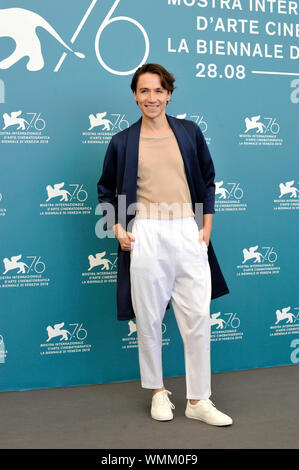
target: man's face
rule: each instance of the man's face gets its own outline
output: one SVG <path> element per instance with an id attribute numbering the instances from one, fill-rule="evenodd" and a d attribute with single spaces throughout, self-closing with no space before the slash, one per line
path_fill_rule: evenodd
<path id="1" fill-rule="evenodd" d="M 161 82 L 160 76 L 157 74 L 148 72 L 141 75 L 138 80 L 137 85 L 137 89 L 134 93 L 134 98 L 137 103 L 138 100 L 138 104 L 141 110 L 143 115 L 150 119 L 154 119 L 165 113 L 165 109 L 168 101 L 170 99 L 171 93 L 162 87 Z"/>

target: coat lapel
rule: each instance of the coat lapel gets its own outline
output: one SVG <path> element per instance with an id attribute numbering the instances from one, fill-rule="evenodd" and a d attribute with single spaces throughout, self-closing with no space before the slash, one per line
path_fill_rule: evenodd
<path id="1" fill-rule="evenodd" d="M 132 203 L 136 202 L 137 198 L 137 178 L 138 166 L 139 146 L 139 142 L 141 126 L 142 117 L 138 121 L 129 128 L 125 156 L 125 165 L 122 188 L 120 193 L 126 195 L 126 203 L 127 207 Z"/>

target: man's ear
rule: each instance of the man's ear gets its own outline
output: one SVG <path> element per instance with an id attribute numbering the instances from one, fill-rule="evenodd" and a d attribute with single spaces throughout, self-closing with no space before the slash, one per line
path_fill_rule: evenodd
<path id="1" fill-rule="evenodd" d="M 136 93 L 135 91 L 133 92 L 135 103 L 136 101 L 137 106 L 139 106 Z"/>

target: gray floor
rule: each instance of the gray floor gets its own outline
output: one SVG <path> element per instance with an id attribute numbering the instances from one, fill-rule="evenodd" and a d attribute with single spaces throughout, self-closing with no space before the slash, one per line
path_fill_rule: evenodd
<path id="1" fill-rule="evenodd" d="M 185 377 L 167 378 L 163 382 L 167 389 L 173 392 L 171 399 L 175 405 L 174 420 L 167 422 L 157 422 L 150 417 L 151 390 L 141 389 L 139 381 L 97 385 L 0 393 L 0 414 L 1 418 L 0 443 L 2 449 L 146 449 L 299 449 L 298 405 L 299 391 L 299 366 L 284 366 L 271 368 L 213 374 L 212 379 L 213 400 L 217 407 L 231 416 L 234 420 L 234 425 L 224 428 L 212 426 L 184 417 L 185 403 Z"/>

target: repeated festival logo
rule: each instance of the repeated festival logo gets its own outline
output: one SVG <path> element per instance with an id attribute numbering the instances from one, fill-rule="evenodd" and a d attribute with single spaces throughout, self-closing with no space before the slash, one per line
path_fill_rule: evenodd
<path id="1" fill-rule="evenodd" d="M 288 335 L 293 334 L 299 334 L 299 307 L 288 305 L 286 306 L 281 306 L 274 311 L 272 315 L 272 319 L 273 319 L 272 323 L 269 328 L 269 332 L 270 337 L 275 337 Z"/>
<path id="2" fill-rule="evenodd" d="M 48 325 L 45 327 L 46 333 L 45 342 L 40 345 L 40 355 L 46 357 L 46 356 L 75 353 L 83 353 L 90 352 L 92 347 L 87 341 L 88 335 L 88 331 L 83 323 L 68 323 L 67 325 L 63 322 Z"/>
<path id="3" fill-rule="evenodd" d="M 50 184 L 47 184 L 45 188 L 45 199 L 43 203 L 40 203 L 40 216 L 67 215 L 90 215 L 91 213 L 92 207 L 88 205 L 88 199 L 89 195 L 83 183 L 65 183 L 65 181 L 61 181 Z"/>
<path id="4" fill-rule="evenodd" d="M 46 263 L 42 256 L 36 255 L 27 255 L 20 254 L 2 258 L 4 269 L 0 277 L 0 287 L 3 288 L 36 287 L 40 287 L 49 286 L 50 280 L 47 276 Z"/>
<path id="5" fill-rule="evenodd" d="M 86 264 L 85 266 L 86 270 L 81 273 L 81 285 L 100 284 L 117 283 L 117 261 L 118 257 L 117 253 L 113 252 L 109 252 L 109 255 L 105 249 L 92 255 L 92 253 L 87 256 Z"/>
<path id="6" fill-rule="evenodd" d="M 242 212 L 247 210 L 247 204 L 244 200 L 244 191 L 240 182 L 225 182 L 222 180 L 220 181 L 215 181 L 215 211 L 221 212 L 226 211 L 242 211 Z"/>
<path id="7" fill-rule="evenodd" d="M 211 313 L 210 319 L 211 329 L 211 342 L 220 341 L 224 341 L 231 340 L 229 341 L 239 340 L 243 340 L 243 332 L 240 327 L 241 327 L 241 321 L 238 312 L 222 312 L 220 311 L 215 313 Z"/>
<path id="8" fill-rule="evenodd" d="M 282 211 L 289 210 L 299 210 L 299 190 L 298 181 L 296 185 L 294 178 L 289 181 L 279 182 L 277 190 L 276 197 L 273 201 L 273 210 L 284 210 Z"/>
<path id="9" fill-rule="evenodd" d="M 278 254 L 274 246 L 268 246 L 260 244 L 245 246 L 242 250 L 242 260 L 240 265 L 237 265 L 237 276 L 245 276 L 252 275 L 250 276 L 265 275 L 272 275 L 280 273 L 280 267 L 277 263 L 278 259 Z"/>
<path id="10" fill-rule="evenodd" d="M 103 144 L 108 145 L 111 139 L 115 134 L 120 132 L 128 128 L 130 124 L 125 113 L 119 113 L 104 111 L 89 114 L 88 119 L 88 123 L 89 127 L 82 132 L 82 144 Z"/>
<path id="11" fill-rule="evenodd" d="M 41 112 L 31 110 L 31 111 L 22 112 L 24 111 L 19 109 L 17 110 L 11 110 L 2 114 L 2 125 L 0 128 L 0 144 L 48 144 L 50 140 L 50 136 L 46 132 L 46 122 L 45 118 Z"/>
<path id="12" fill-rule="evenodd" d="M 276 117 L 263 116 L 259 114 L 260 115 L 246 116 L 244 118 L 244 126 L 240 135 L 239 136 L 239 145 L 266 146 L 283 146 L 283 140 L 280 135 L 281 131 L 280 125 Z"/>

